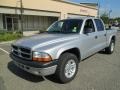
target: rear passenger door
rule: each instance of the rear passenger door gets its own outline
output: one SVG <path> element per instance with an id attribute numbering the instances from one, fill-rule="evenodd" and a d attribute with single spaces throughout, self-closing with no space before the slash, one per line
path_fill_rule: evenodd
<path id="1" fill-rule="evenodd" d="M 103 22 L 99 19 L 94 19 L 96 27 L 96 32 L 97 30 L 96 34 L 97 38 L 97 46 L 96 47 L 98 50 L 99 51 L 105 48 L 106 46 L 106 31 L 104 27 Z"/>
<path id="2" fill-rule="evenodd" d="M 92 19 L 88 19 L 87 21 L 86 19 L 83 30 L 83 34 L 81 38 L 82 38 L 82 45 L 80 45 L 84 47 L 83 48 L 79 48 L 83 51 L 83 58 L 85 58 L 91 55 L 96 52 L 97 48 L 96 50 L 97 41 L 97 37 L 94 23 Z"/>

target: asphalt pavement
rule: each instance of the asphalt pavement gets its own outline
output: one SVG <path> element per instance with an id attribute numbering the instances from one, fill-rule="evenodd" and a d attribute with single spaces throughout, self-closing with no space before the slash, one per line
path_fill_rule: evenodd
<path id="1" fill-rule="evenodd" d="M 115 51 L 112 55 L 105 54 L 102 52 L 100 52 L 86 59 L 79 64 L 79 68 L 78 73 L 76 77 L 72 82 L 65 84 L 60 84 L 55 78 L 55 76 L 48 76 L 43 79 L 43 78 L 39 76 L 35 76 L 24 71 L 15 66 L 12 61 L 8 54 L 10 52 L 10 43 L 0 44 L 0 83 L 0 90 L 120 90 L 120 34 L 118 34 Z M 5 52 L 9 52 L 7 53 Z"/>

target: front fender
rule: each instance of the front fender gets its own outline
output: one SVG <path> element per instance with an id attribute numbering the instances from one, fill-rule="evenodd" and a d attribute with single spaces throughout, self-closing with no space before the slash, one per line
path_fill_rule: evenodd
<path id="1" fill-rule="evenodd" d="M 64 52 L 71 49 L 76 48 L 78 47 L 74 46 L 67 46 L 67 47 L 59 49 L 56 55 L 56 59 L 59 59 L 60 55 Z"/>

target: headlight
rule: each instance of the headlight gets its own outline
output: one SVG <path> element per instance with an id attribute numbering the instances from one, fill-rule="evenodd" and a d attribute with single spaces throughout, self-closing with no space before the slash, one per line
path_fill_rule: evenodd
<path id="1" fill-rule="evenodd" d="M 34 61 L 43 62 L 48 62 L 52 61 L 52 59 L 50 55 L 46 53 L 42 52 L 33 52 L 33 56 L 32 60 Z"/>

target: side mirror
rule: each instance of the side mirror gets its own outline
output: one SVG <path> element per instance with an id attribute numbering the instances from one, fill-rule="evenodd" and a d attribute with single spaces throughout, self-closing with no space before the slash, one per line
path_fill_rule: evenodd
<path id="1" fill-rule="evenodd" d="M 85 28 L 84 30 L 84 34 L 92 33 L 93 31 L 93 29 L 91 28 Z"/>

